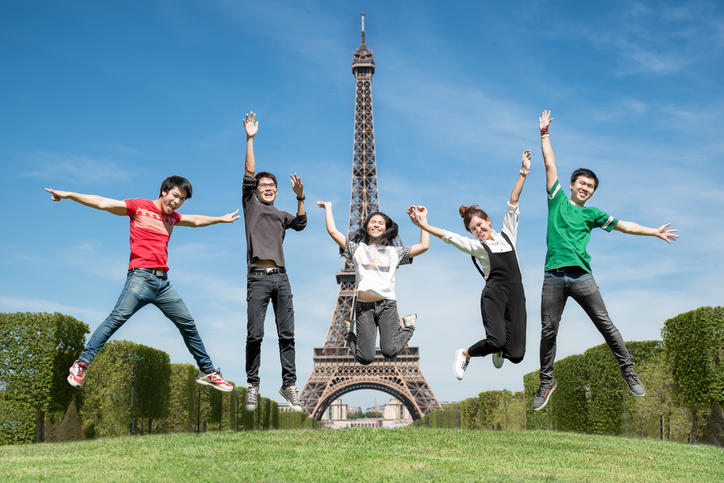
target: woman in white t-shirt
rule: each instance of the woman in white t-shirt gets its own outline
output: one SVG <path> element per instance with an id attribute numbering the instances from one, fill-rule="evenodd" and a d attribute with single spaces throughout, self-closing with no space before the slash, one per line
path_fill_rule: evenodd
<path id="1" fill-rule="evenodd" d="M 456 351 L 454 365 L 454 375 L 461 380 L 471 357 L 482 357 L 492 353 L 495 367 L 500 368 L 505 358 L 516 364 L 523 360 L 525 352 L 527 322 L 525 300 L 520 270 L 515 249 L 519 213 L 518 202 L 530 167 L 531 151 L 527 150 L 522 153 L 522 165 L 508 201 L 501 233 L 494 232 L 490 217 L 476 205 L 461 206 L 459 210 L 466 228 L 475 238 L 470 238 L 427 224 L 427 211 L 421 206 L 410 206 L 407 211 L 411 221 L 422 229 L 470 255 L 476 267 L 486 282 L 481 295 L 481 310 L 486 337 L 466 349 L 462 348 Z"/>
<path id="2" fill-rule="evenodd" d="M 429 247 L 429 234 L 421 230 L 420 243 L 409 246 L 396 246 L 392 244 L 398 233 L 398 225 L 382 212 L 373 212 L 367 216 L 359 230 L 347 239 L 337 230 L 334 220 L 331 202 L 317 201 L 318 206 L 325 210 L 326 228 L 333 240 L 339 245 L 342 256 L 352 263 L 355 269 L 357 292 L 354 310 L 356 321 L 356 334 L 351 329 L 351 324 L 347 324 L 345 338 L 356 360 L 364 365 L 372 363 L 375 357 L 376 333 L 379 326 L 381 353 L 388 358 L 394 358 L 405 346 L 411 337 L 415 328 L 413 316 L 407 319 L 401 327 L 397 308 L 395 290 L 395 273 L 399 265 L 412 263 L 412 258 L 425 252 Z M 426 213 L 419 215 L 424 219 Z"/>

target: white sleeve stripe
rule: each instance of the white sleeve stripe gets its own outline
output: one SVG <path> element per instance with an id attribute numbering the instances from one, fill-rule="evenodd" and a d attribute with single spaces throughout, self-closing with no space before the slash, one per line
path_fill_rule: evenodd
<path id="1" fill-rule="evenodd" d="M 602 227 L 604 230 L 608 228 L 608 227 L 612 222 L 614 219 L 614 217 L 613 216 L 609 216 L 609 217 L 605 223 Z"/>
<path id="2" fill-rule="evenodd" d="M 561 188 L 560 184 L 558 184 L 553 192 L 554 193 L 549 194 L 548 197 L 549 199 L 553 199 Z"/>

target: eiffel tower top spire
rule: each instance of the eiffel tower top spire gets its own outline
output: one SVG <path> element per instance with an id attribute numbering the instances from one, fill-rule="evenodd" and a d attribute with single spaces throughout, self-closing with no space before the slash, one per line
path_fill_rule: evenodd
<path id="1" fill-rule="evenodd" d="M 372 75 L 374 74 L 375 66 L 373 56 L 373 51 L 367 48 L 365 41 L 365 29 L 364 24 L 365 14 L 361 13 L 361 45 L 354 53 L 354 57 L 352 66 L 353 74 L 357 75 L 359 73 Z"/>

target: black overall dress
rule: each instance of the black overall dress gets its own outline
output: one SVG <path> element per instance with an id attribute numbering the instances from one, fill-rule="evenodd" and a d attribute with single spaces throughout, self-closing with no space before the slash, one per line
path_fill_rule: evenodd
<path id="1" fill-rule="evenodd" d="M 469 348 L 468 352 L 471 357 L 478 357 L 502 351 L 503 357 L 515 363 L 521 362 L 525 353 L 527 317 L 522 279 L 516 255 L 515 249 L 506 234 L 502 232 L 502 236 L 511 248 L 511 252 L 493 253 L 486 243 L 482 244 L 488 255 L 490 266 L 490 271 L 481 295 L 481 311 L 487 339 L 480 340 Z M 474 257 L 473 262 L 481 275 L 485 278 Z"/>

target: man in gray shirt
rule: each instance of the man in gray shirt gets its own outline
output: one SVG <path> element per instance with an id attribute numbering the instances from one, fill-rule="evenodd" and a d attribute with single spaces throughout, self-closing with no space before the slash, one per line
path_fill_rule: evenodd
<path id="1" fill-rule="evenodd" d="M 282 386 L 279 393 L 287 400 L 295 411 L 302 411 L 296 387 L 294 324 L 294 315 L 291 290 L 286 271 L 282 245 L 287 228 L 300 231 L 306 227 L 307 219 L 304 206 L 303 184 L 296 174 L 290 175 L 292 188 L 297 198 L 297 216 L 277 209 L 273 206 L 277 193 L 277 181 L 275 176 L 268 172 L 255 173 L 255 163 L 253 147 L 253 140 L 258 131 L 258 123 L 255 119 L 255 114 L 251 112 L 245 116 L 246 146 L 245 169 L 242 192 L 247 248 L 247 320 L 246 367 L 248 387 L 245 406 L 247 410 L 255 410 L 257 403 L 259 386 L 260 348 L 264 333 L 264 321 L 268 304 L 272 301 L 278 335 L 282 374 Z"/>

